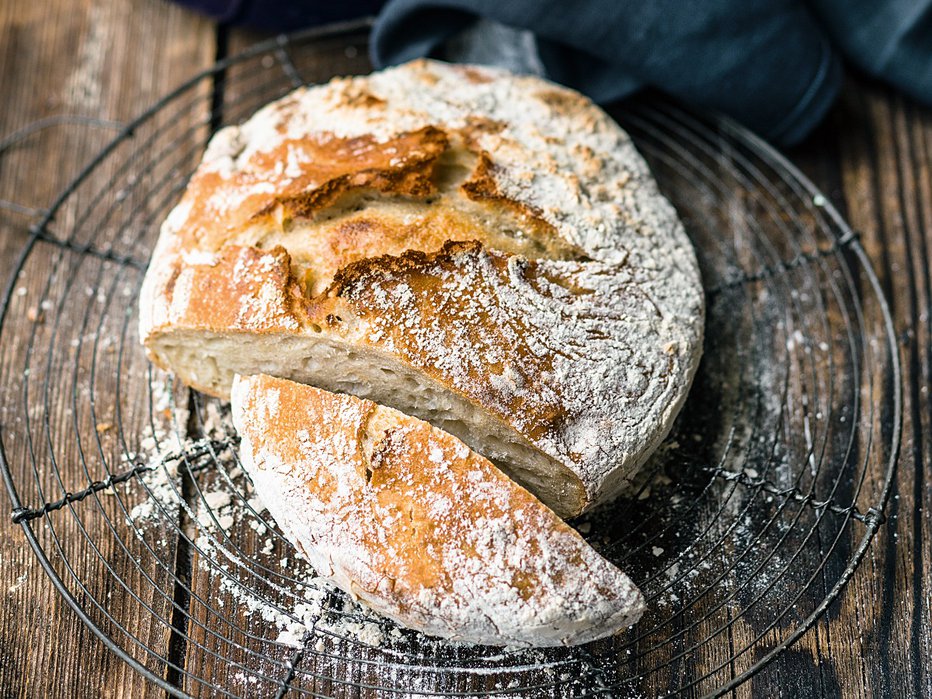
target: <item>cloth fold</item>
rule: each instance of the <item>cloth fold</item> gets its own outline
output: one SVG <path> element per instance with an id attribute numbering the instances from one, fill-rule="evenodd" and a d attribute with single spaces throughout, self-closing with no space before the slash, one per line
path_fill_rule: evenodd
<path id="1" fill-rule="evenodd" d="M 380 12 L 372 38 L 371 53 L 377 68 L 424 56 L 504 66 L 518 72 L 534 73 L 575 88 L 604 104 L 646 87 L 658 88 L 690 104 L 723 111 L 778 144 L 790 145 L 807 136 L 834 102 L 842 81 L 841 57 L 932 106 L 932 0 L 572 0 L 342 0 L 177 0 L 223 22 L 276 31 L 291 31 L 307 26 Z"/>
<path id="2" fill-rule="evenodd" d="M 809 0 L 812 9 L 821 20 L 826 32 L 850 61 L 872 75 L 892 84 L 921 102 L 932 106 L 932 0 Z"/>
<path id="3" fill-rule="evenodd" d="M 833 101 L 842 82 L 841 62 L 812 13 L 798 0 L 745 0 L 741 1 L 653 0 L 649 2 L 591 0 L 569 3 L 559 0 L 391 0 L 382 11 L 373 36 L 372 53 L 378 67 L 425 55 L 460 59 L 443 48 L 482 18 L 533 34 L 545 77 L 580 90 L 598 102 L 611 102 L 646 86 L 659 88 L 690 104 L 724 111 L 770 139 L 786 144 L 798 141 L 820 120 Z"/>

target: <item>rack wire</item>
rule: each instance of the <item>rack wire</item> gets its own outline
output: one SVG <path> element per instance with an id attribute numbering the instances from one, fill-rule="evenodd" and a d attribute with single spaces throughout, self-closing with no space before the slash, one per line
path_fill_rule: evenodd
<path id="1" fill-rule="evenodd" d="M 8 381 L 0 426 L 0 468 L 11 497 L 12 515 L 59 593 L 103 643 L 171 695 L 444 696 L 570 697 L 724 693 L 750 678 L 817 623 L 855 572 L 883 519 L 899 446 L 901 377 L 890 313 L 858 237 L 806 178 L 768 146 L 726 119 L 685 110 L 662 97 L 642 97 L 615 110 L 679 211 L 699 255 L 708 305 L 706 351 L 694 387 L 673 432 L 630 494 L 573 524 L 607 557 L 624 568 L 644 590 L 650 607 L 642 621 L 624 635 L 578 648 L 540 651 L 445 644 L 385 625 L 385 640 L 377 645 L 340 630 L 358 619 L 340 592 L 328 592 L 310 620 L 297 612 L 309 593 L 289 545 L 255 501 L 237 460 L 237 443 L 224 405 L 187 390 L 148 364 L 136 336 L 136 296 L 161 222 L 181 192 L 211 134 L 301 84 L 321 82 L 336 74 L 367 72 L 365 23 L 312 30 L 262 43 L 199 74 L 123 127 L 47 210 L 10 205 L 39 219 L 14 267 L 0 311 L 0 371 Z M 299 644 L 282 637 L 271 619 L 301 622 Z M 32 322 L 26 340 L 11 329 Z"/>

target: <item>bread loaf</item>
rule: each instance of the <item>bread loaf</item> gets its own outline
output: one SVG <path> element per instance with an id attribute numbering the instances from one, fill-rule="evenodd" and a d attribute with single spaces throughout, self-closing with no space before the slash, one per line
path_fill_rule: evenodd
<path id="1" fill-rule="evenodd" d="M 417 419 L 361 399 L 262 375 L 235 379 L 232 388 L 233 419 L 241 438 L 240 459 L 263 501 L 286 536 L 317 570 L 347 593 L 407 627 L 445 638 L 484 644 L 548 646 L 578 644 L 612 634 L 633 624 L 644 610 L 643 598 L 628 577 L 600 556 L 543 504 L 456 438 Z"/>
<path id="2" fill-rule="evenodd" d="M 695 255 L 677 217 L 626 134 L 601 110 L 577 93 L 533 77 L 517 77 L 498 70 L 419 61 L 378 73 L 297 90 L 240 125 L 217 133 L 181 201 L 164 224 L 141 294 L 141 336 L 152 360 L 202 392 L 228 398 L 234 374 L 265 373 L 373 400 L 429 422 L 461 439 L 566 518 L 614 496 L 665 436 L 688 390 L 701 351 L 703 299 Z"/>

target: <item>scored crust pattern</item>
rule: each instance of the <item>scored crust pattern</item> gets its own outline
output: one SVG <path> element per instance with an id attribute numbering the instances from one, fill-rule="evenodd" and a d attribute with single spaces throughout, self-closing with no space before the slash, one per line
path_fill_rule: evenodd
<path id="1" fill-rule="evenodd" d="M 180 357 L 178 341 L 197 336 L 294 337 L 329 343 L 411 372 L 437 391 L 446 391 L 486 417 L 482 429 L 498 430 L 520 448 L 546 462 L 547 477 L 562 482 L 550 493 L 543 479 L 524 479 L 520 464 L 509 471 L 565 516 L 612 497 L 666 434 L 688 390 L 700 354 L 703 328 L 703 299 L 695 255 L 681 225 L 627 135 L 607 115 L 579 94 L 533 77 L 516 77 L 498 70 L 417 61 L 398 68 L 299 90 L 261 110 L 243 125 L 222 130 L 213 139 L 184 196 L 165 224 L 142 290 L 141 333 L 151 357 L 201 391 L 228 398 L 233 374 L 268 370 L 270 363 L 245 350 L 240 356 Z M 331 388 L 326 376 L 279 368 L 273 373 Z M 458 435 L 483 454 L 476 427 Z M 484 454 L 508 469 L 508 451 Z M 392 390 L 365 396 L 392 405 Z M 418 414 L 416 404 L 394 406 Z"/>

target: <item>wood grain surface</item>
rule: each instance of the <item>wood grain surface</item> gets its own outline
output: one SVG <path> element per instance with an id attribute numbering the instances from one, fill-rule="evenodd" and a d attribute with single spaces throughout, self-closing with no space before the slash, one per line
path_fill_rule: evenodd
<path id="1" fill-rule="evenodd" d="M 886 520 L 863 562 L 833 607 L 801 640 L 734 693 L 739 696 L 814 697 L 932 697 L 932 429 L 932 271 L 932 112 L 861 76 L 852 77 L 826 123 L 788 156 L 815 182 L 859 234 L 891 306 L 904 374 L 904 422 L 901 457 Z M 133 116 L 200 70 L 264 37 L 248 32 L 217 27 L 203 18 L 159 0 L 6 0 L 0 6 L 0 138 L 39 120 L 66 114 L 94 118 L 94 123 L 57 122 L 0 152 L 0 232 L 0 270 L 5 275 L 29 237 L 29 227 L 82 166 Z M 20 529 L 5 518 L 0 528 L 0 697 L 132 697 L 164 694 L 105 648 L 65 603 L 38 564 Z M 0 424 L 9 461 L 27 463 L 23 435 L 43 431 L 12 409 L 11 387 L 40 382 L 44 371 L 68 376 L 85 370 L 82 342 L 35 361 L 36 375 L 25 381 L 13 375 L 34 344 L 57 330 L 49 324 L 22 322 L 0 350 Z M 71 290 L 95 289 L 110 261 L 78 264 L 76 249 L 100 239 L 133 260 L 153 241 L 128 238 L 126 231 L 81 231 L 66 245 L 46 243 L 64 271 L 48 291 L 38 288 L 48 275 L 23 275 L 23 304 L 42 293 L 84 319 L 85 326 L 111 322 Z M 101 435 L 92 445 L 103 456 L 121 452 L 108 426 L 120 419 L 129 432 L 144 419 L 143 405 L 121 405 L 119 415 L 88 400 L 88 408 L 68 413 L 68 385 L 54 386 L 44 398 L 55 419 L 77 432 Z M 188 127 L 173 123 L 153 124 L 195 144 L 220 120 L 237 121 L 238 92 L 229 89 L 217 99 L 196 91 L 191 94 Z M 208 598 L 220 595 L 213 580 L 197 572 L 196 552 L 182 550 L 169 532 L 164 553 L 164 577 L 187 569 L 193 591 Z M 168 618 L 177 600 L 167 599 L 131 565 L 140 539 L 125 550 L 107 550 L 98 555 L 115 562 L 147 596 L 144 602 Z M 337 72 L 360 72 L 366 65 L 364 46 L 327 53 L 328 66 L 316 65 L 314 55 L 300 57 L 299 71 L 305 80 L 329 74 L 338 55 Z M 136 611 L 127 623 L 145 644 L 173 646 L 173 657 L 185 658 L 170 629 L 156 627 Z M 93 557 L 94 527 L 103 527 L 99 517 L 87 521 L 88 536 L 62 545 L 64 556 Z M 96 382 L 118 374 L 127 382 L 147 381 L 146 368 L 116 358 Z M 212 658 L 200 653 L 197 671 L 214 673 L 221 682 L 236 670 L 229 662 Z M 103 303 L 120 304 L 121 285 L 137 284 L 141 269 L 128 266 Z M 93 587 L 88 593 L 119 606 L 124 591 Z M 85 197 L 113 175 L 113 164 L 92 175 Z M 251 640 L 237 636 L 238 653 L 228 661 L 248 660 Z M 215 639 L 199 633 L 195 622 L 190 641 L 210 649 Z M 67 208 L 60 216 L 61 229 L 82 230 Z M 118 519 L 117 506 L 101 497 L 99 509 Z M 259 76 L 254 84 L 240 80 L 236 89 L 264 89 Z M 114 162 L 132 163 L 131 147 Z M 102 475 L 76 473 L 77 484 Z M 184 683 L 167 665 L 161 675 Z M 131 191 L 128 203 L 148 210 Z M 318 685 L 316 692 L 336 691 L 329 685 Z"/>
<path id="2" fill-rule="evenodd" d="M 0 198 L 38 209 L 46 207 L 83 165 L 113 137 L 116 129 L 195 71 L 215 61 L 215 28 L 208 22 L 165 3 L 144 0 L 129 2 L 36 2 L 32 0 L 10 0 L 0 4 L 0 134 L 7 135 L 35 121 L 59 115 L 83 115 L 108 121 L 108 126 L 65 124 L 51 126 L 0 154 Z M 99 642 L 57 594 L 32 556 L 21 532 L 5 518 L 0 537 L 0 593 L 3 599 L 0 626 L 0 693 L 6 696 L 47 697 L 143 697 L 149 690 L 144 679 Z M 7 270 L 22 247 L 35 218 L 0 209 L 0 268 Z M 161 643 L 160 630 L 146 628 L 146 619 L 136 619 L 142 636 Z M 5 412 L 2 429 L 24 430 Z M 4 365 L 0 386 L 10 386 L 9 367 Z M 83 269 L 84 283 L 93 284 L 93 270 Z M 30 296 L 38 291 L 27 276 L 24 282 Z M 8 357 L 15 351 L 8 344 L 2 350 Z M 86 551 L 73 549 L 73 555 L 87 555 Z M 24 337 L 32 328 L 22 328 Z"/>
<path id="3" fill-rule="evenodd" d="M 828 196 L 861 237 L 889 302 L 900 347 L 904 378 L 904 425 L 899 466 L 888 510 L 888 519 L 836 608 L 793 652 L 807 654 L 818 669 L 826 695 L 932 697 L 932 479 L 929 472 L 932 461 L 932 288 L 929 283 L 932 242 L 932 110 L 919 106 L 887 88 L 862 78 L 851 81 L 826 124 L 790 155 Z M 801 677 L 792 666 L 792 655 L 780 662 L 788 676 Z"/>

